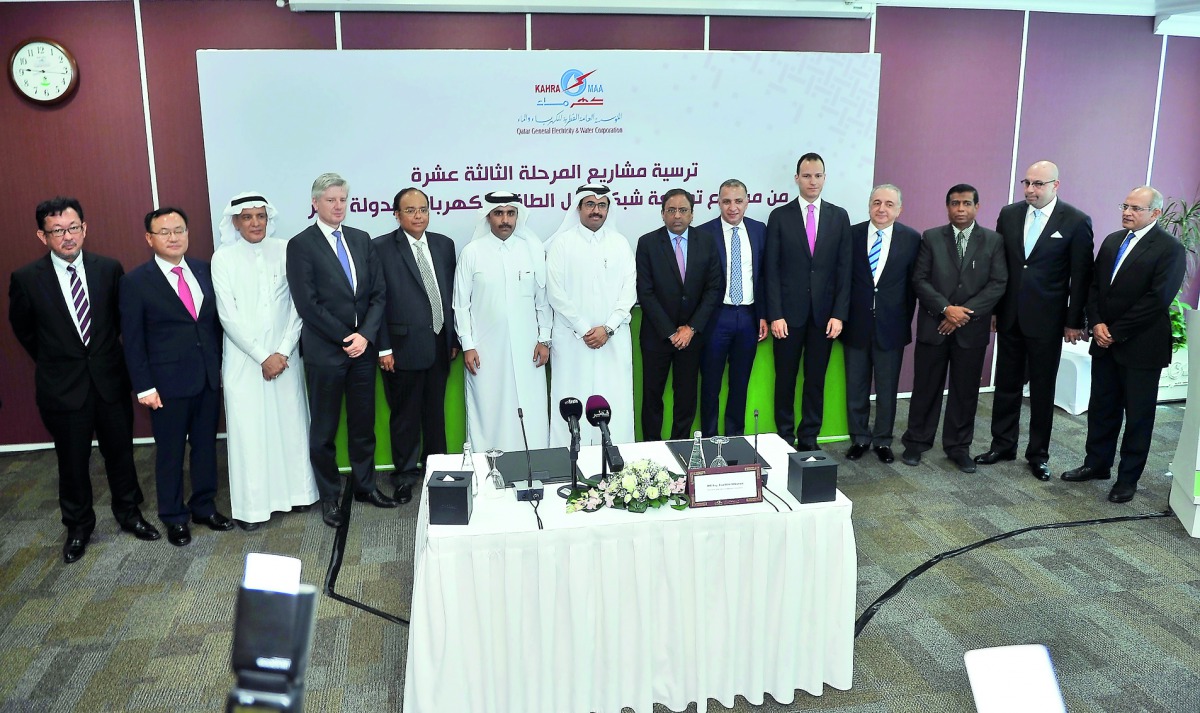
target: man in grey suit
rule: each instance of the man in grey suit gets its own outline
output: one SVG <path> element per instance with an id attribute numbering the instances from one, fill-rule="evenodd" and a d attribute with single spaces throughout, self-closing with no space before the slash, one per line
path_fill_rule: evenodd
<path id="1" fill-rule="evenodd" d="M 1002 236 L 977 224 L 978 191 L 968 184 L 958 184 L 949 189 L 946 200 L 950 224 L 925 231 L 912 278 L 920 308 L 917 319 L 917 343 L 914 356 L 915 374 L 907 431 L 901 439 L 906 447 L 901 460 L 912 467 L 920 463 L 922 453 L 932 448 L 948 372 L 950 377 L 948 400 L 942 436 L 944 452 L 962 472 L 975 473 L 976 466 L 970 455 L 983 361 L 990 338 L 991 313 L 1004 293 L 1007 274 Z"/>
<path id="2" fill-rule="evenodd" d="M 331 527 L 340 527 L 346 520 L 339 501 L 340 482 L 334 441 L 345 396 L 348 448 L 355 499 L 385 508 L 396 507 L 396 502 L 376 489 L 374 463 L 375 374 L 376 338 L 383 318 L 385 290 L 382 273 L 367 233 L 344 225 L 348 194 L 348 183 L 336 173 L 325 173 L 315 179 L 311 194 L 318 221 L 291 239 L 287 248 L 286 271 L 295 306 L 303 322 L 301 339 L 310 407 L 310 457 L 321 500 L 323 520 Z"/>

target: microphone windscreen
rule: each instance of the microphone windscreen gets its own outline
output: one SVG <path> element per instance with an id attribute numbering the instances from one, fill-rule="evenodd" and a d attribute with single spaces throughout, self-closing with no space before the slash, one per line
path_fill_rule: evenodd
<path id="1" fill-rule="evenodd" d="M 577 420 L 583 416 L 583 405 L 579 399 L 572 397 L 561 398 L 559 409 L 561 417 L 565 420 L 569 421 L 572 417 Z"/>
<path id="2" fill-rule="evenodd" d="M 611 414 L 610 406 L 605 398 L 599 395 L 592 395 L 587 399 L 586 413 L 587 419 L 590 424 L 596 426 L 602 422 L 606 423 L 610 420 Z"/>

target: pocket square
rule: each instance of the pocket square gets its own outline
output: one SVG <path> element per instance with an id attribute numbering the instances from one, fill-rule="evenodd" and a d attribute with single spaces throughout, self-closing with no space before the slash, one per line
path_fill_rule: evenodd
<path id="1" fill-rule="evenodd" d="M 1053 239 L 1060 239 L 1064 237 L 1059 231 L 1055 231 L 1050 237 Z"/>

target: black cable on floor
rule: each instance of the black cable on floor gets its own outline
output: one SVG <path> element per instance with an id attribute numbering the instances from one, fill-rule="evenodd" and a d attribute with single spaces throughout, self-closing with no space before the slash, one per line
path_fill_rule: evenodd
<path id="1" fill-rule="evenodd" d="M 343 522 L 336 530 L 335 539 L 325 580 L 325 594 L 335 600 L 350 605 L 394 623 L 409 626 L 409 621 L 398 616 L 387 613 L 365 604 L 339 594 L 334 589 L 341 566 L 346 543 L 351 516 L 353 499 L 353 488 L 348 483 L 342 498 L 341 508 L 343 513 Z"/>
<path id="2" fill-rule="evenodd" d="M 897 594 L 911 581 L 940 562 L 971 551 L 980 547 L 1031 531 L 1074 527 L 1166 517 L 1172 514 L 1172 510 L 1168 509 L 1162 512 L 1069 522 L 1053 523 L 1032 526 L 999 534 L 960 548 L 939 554 L 914 569 L 898 581 L 863 611 L 856 621 L 854 636 L 858 636 L 882 606 Z"/>

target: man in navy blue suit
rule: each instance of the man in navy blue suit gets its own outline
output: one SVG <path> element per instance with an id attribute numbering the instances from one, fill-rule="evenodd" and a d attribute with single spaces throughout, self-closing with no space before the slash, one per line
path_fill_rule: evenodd
<path id="1" fill-rule="evenodd" d="M 232 530 L 233 522 L 216 510 L 216 437 L 220 400 L 219 392 L 222 339 L 209 263 L 185 257 L 189 240 L 186 214 L 179 208 L 162 207 L 145 215 L 146 240 L 154 252 L 153 258 L 121 278 L 119 298 L 126 364 L 139 403 L 151 409 L 151 426 L 156 445 L 156 480 L 159 517 L 168 528 L 168 540 L 178 547 L 191 543 L 188 519 L 218 531 Z M 185 447 L 190 445 L 191 497 L 185 505 L 183 494 L 183 466 Z"/>
<path id="2" fill-rule="evenodd" d="M 857 460 L 872 446 L 881 462 L 894 462 L 892 446 L 899 376 L 905 346 L 912 341 L 911 327 L 916 298 L 911 281 L 922 238 L 915 230 L 896 221 L 902 210 L 902 194 L 895 185 L 883 184 L 872 190 L 868 208 L 870 220 L 851 227 L 852 249 L 849 319 L 841 336 L 844 348 L 849 431 L 852 443 L 846 455 L 849 460 Z M 876 390 L 876 415 L 874 429 L 870 428 L 870 398 L 872 379 Z"/>
<path id="3" fill-rule="evenodd" d="M 758 345 L 767 335 L 765 287 L 762 270 L 762 257 L 765 251 L 766 224 L 745 216 L 749 198 L 745 184 L 735 178 L 721 183 L 718 196 L 720 216 L 699 227 L 716 237 L 716 252 L 722 272 L 723 296 L 710 320 L 701 361 L 701 430 L 706 438 L 717 434 L 720 392 L 727 363 L 729 373 L 723 434 L 730 436 L 744 435 L 748 385 Z"/>

